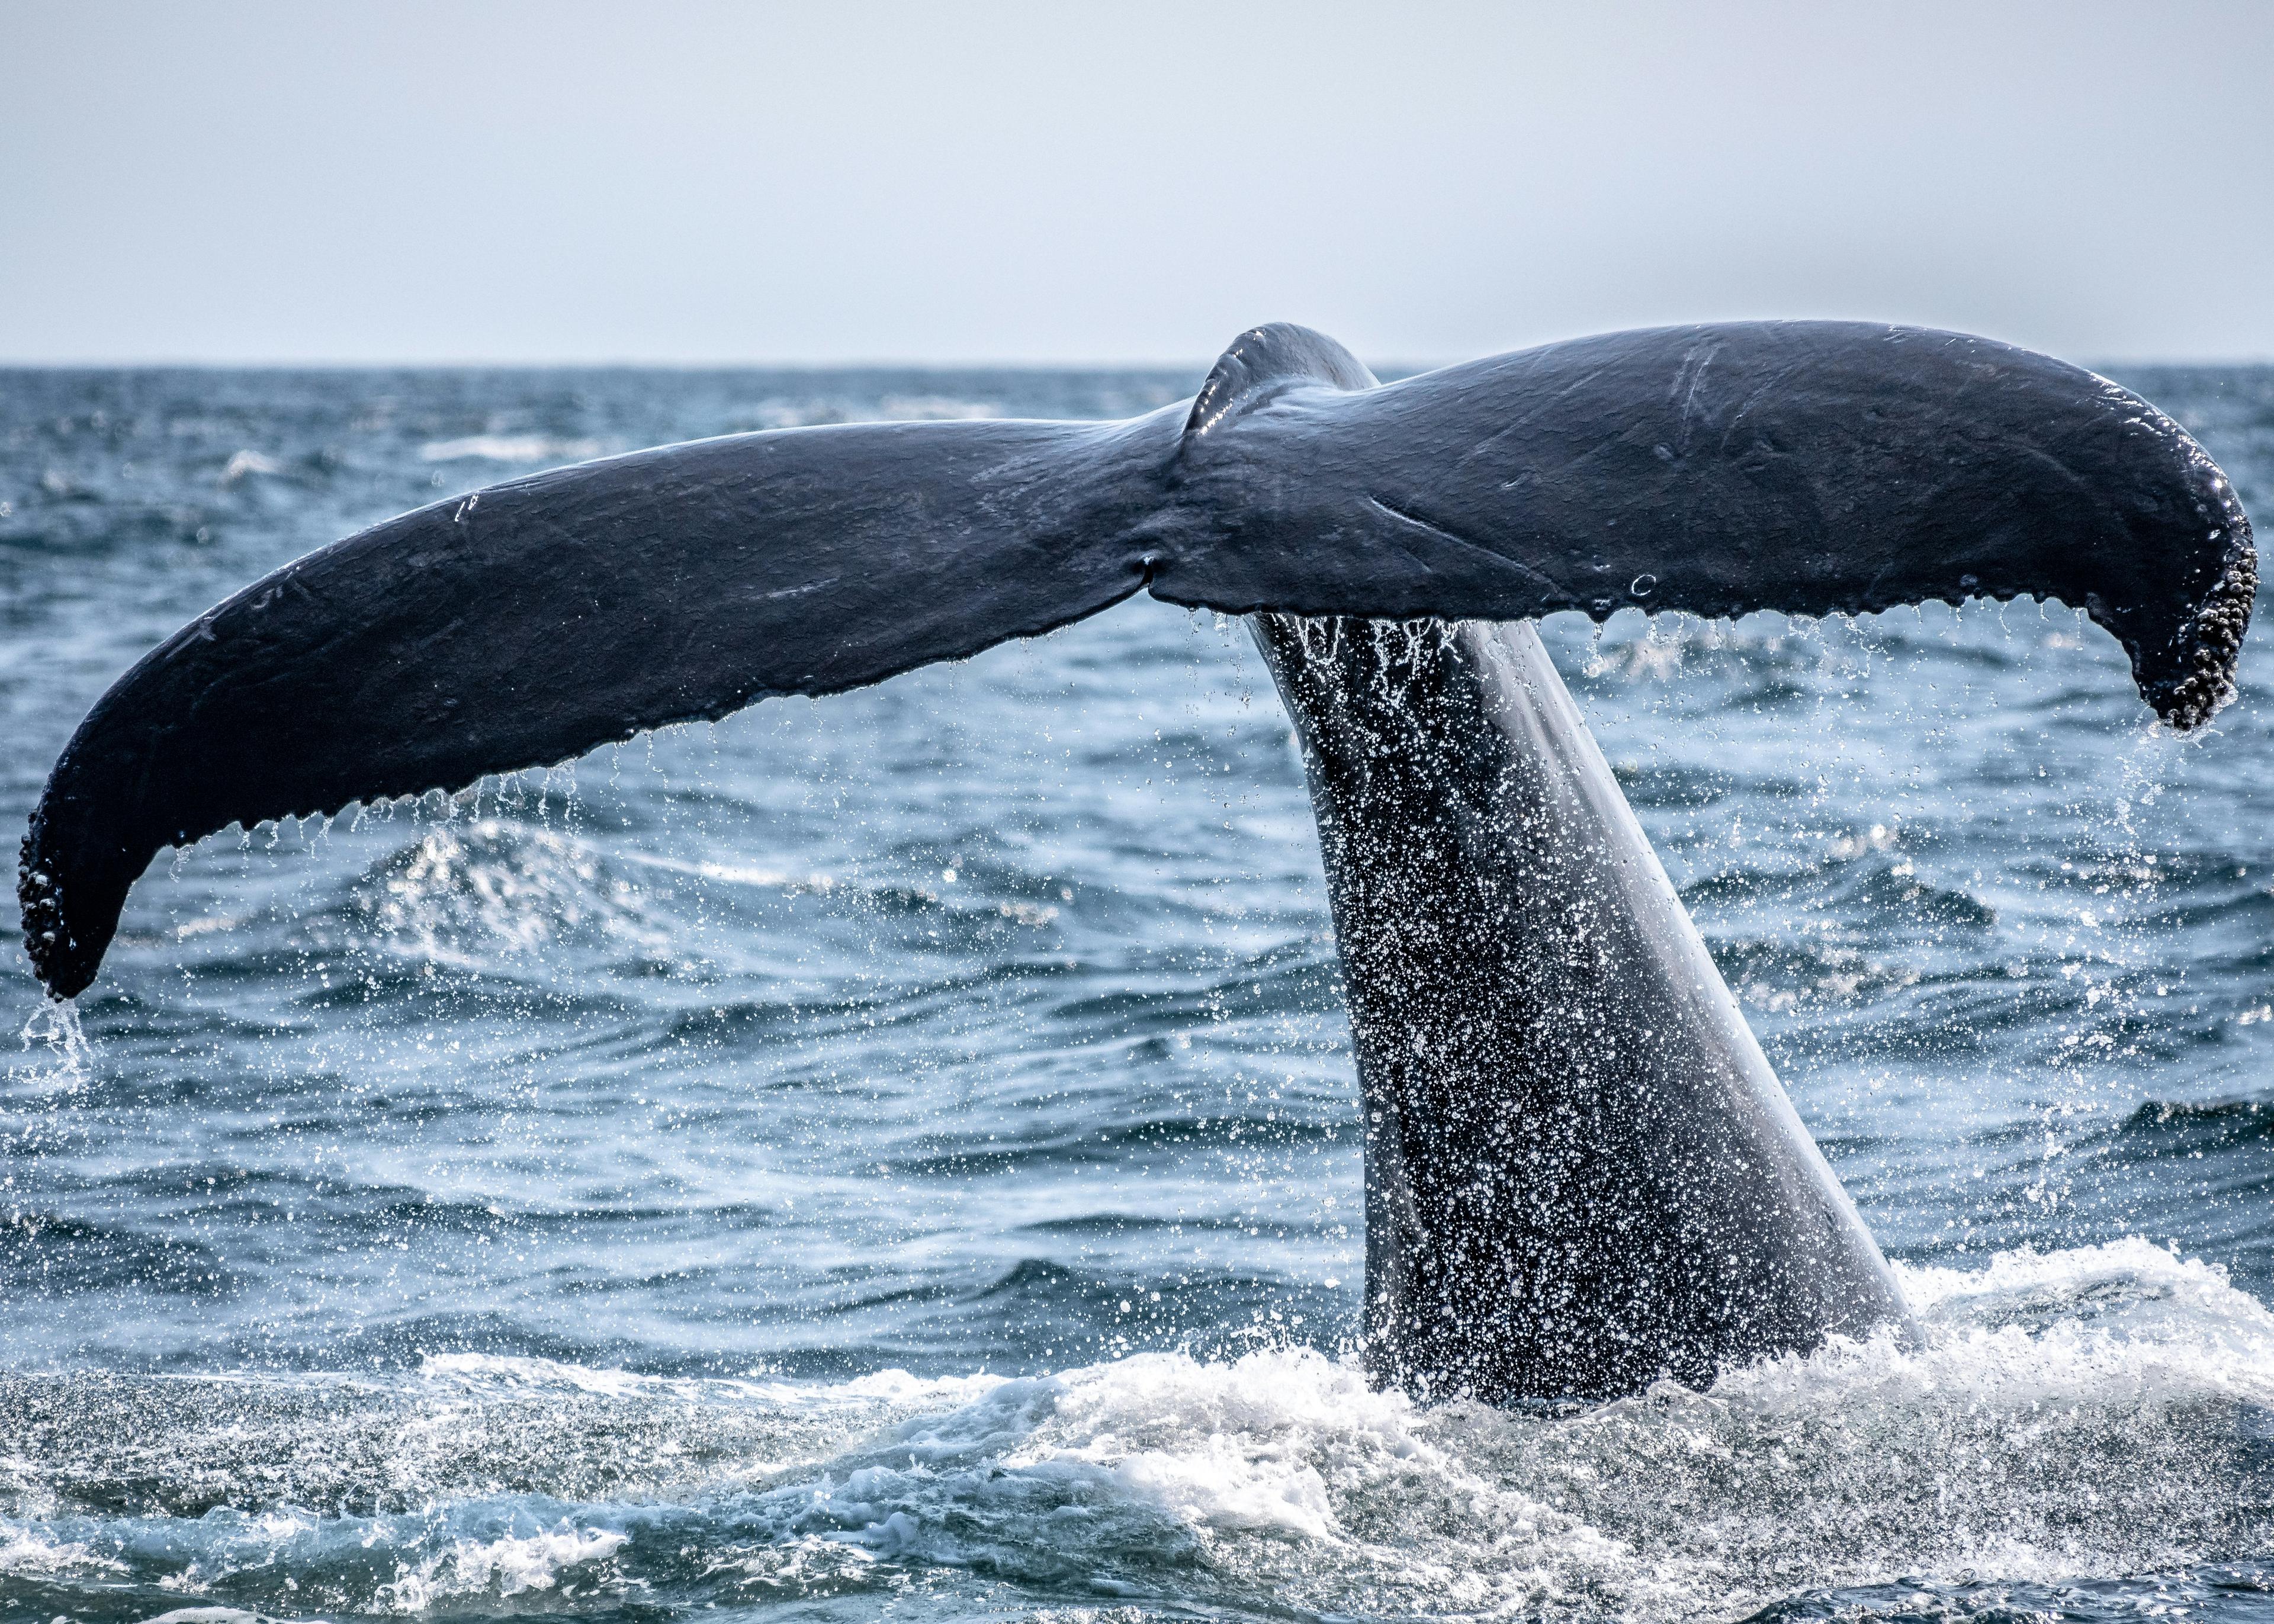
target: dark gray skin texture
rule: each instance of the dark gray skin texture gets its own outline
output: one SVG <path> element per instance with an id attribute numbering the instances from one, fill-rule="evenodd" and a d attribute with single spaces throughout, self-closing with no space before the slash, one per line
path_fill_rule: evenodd
<path id="1" fill-rule="evenodd" d="M 1703 1387 L 1719 1368 L 1909 1322 L 1902 1297 L 1876 1244 L 1788 1100 L 1530 624 L 1392 622 L 1261 616 L 1250 622 L 1298 729 L 1320 832 L 1361 1087 L 1367 1171 L 1366 1357 L 1374 1379 L 1428 1395 L 1468 1395 L 1498 1403 L 1602 1399 L 1638 1391 L 1664 1375 Z"/>
<path id="2" fill-rule="evenodd" d="M 101 697 L 60 757 L 31 822 L 19 880 L 29 956 L 50 993 L 72 997 L 93 981 L 128 889 L 156 853 L 228 827 L 466 785 L 483 774 L 553 763 L 650 727 L 724 715 L 769 695 L 833 693 L 1078 620 L 1137 591 L 1226 612 L 1512 620 L 1574 608 L 1600 618 L 1626 604 L 1705 613 L 1864 611 L 1927 599 L 2037 595 L 2082 607 L 2123 643 L 2144 698 L 2178 728 L 2199 726 L 2226 696 L 2256 577 L 2248 523 L 2227 480 L 2178 425 L 2116 385 L 2059 362 L 1973 337 L 1851 323 L 1758 323 L 1653 330 L 1582 339 L 1380 385 L 1333 341 L 1296 327 L 1256 328 L 1227 350 L 1194 402 L 1114 425 L 1005 422 L 847 425 L 749 434 L 663 447 L 539 474 L 402 515 L 289 565 L 198 618 Z"/>
<path id="3" fill-rule="evenodd" d="M 2184 432 L 2137 398 L 2092 374 L 1977 338 L 1852 324 L 1770 323 L 1654 330 L 1577 341 L 1381 386 L 1331 340 L 1286 326 L 1243 335 L 1193 402 L 1120 424 L 869 425 L 747 435 L 660 448 L 535 476 L 402 516 L 288 566 L 184 628 L 104 695 L 64 749 L 33 818 L 19 881 L 29 954 L 52 995 L 72 997 L 94 980 L 129 887 L 157 852 L 227 827 L 467 784 L 776 695 L 832 693 L 1077 620 L 1135 592 L 1260 618 L 1258 633 L 1307 747 L 1369 1117 L 1369 1319 L 1382 1379 L 1504 1402 L 1599 1397 L 1904 1318 L 1882 1259 L 1783 1096 L 1527 626 L 1427 626 L 1374 645 L 1382 620 L 1520 621 L 1555 610 L 1864 611 L 1936 598 L 2038 596 L 2080 606 L 2121 641 L 2143 696 L 2175 728 L 2199 727 L 2227 697 L 2256 579 L 2248 523 L 2226 481 Z M 1345 619 L 1311 659 L 1289 614 Z"/>

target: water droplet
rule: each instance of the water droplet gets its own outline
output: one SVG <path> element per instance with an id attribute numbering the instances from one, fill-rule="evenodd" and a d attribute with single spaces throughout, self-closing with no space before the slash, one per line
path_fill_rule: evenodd
<path id="1" fill-rule="evenodd" d="M 1636 576 L 1630 583 L 1630 590 L 1631 595 L 1637 598 L 1647 597 L 1656 585 L 1655 575 L 1645 573 Z"/>

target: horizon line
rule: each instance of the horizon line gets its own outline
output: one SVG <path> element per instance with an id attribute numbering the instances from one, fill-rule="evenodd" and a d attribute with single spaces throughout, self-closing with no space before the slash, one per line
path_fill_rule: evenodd
<path id="1" fill-rule="evenodd" d="M 325 357 L 246 359 L 225 357 L 163 358 L 19 358 L 0 356 L 0 372 L 377 372 L 461 371 L 721 372 L 1160 372 L 1197 370 L 1204 375 L 1215 356 L 1192 360 L 1088 360 L 999 357 L 982 359 L 912 359 L 881 357 L 787 360 L 737 359 L 566 358 L 537 359 L 459 358 L 391 359 Z M 2191 356 L 2106 356 L 2071 363 L 2097 372 L 2111 367 L 2274 367 L 2274 353 Z M 1475 356 L 1449 358 L 1403 358 L 1367 363 L 1374 370 L 1405 376 L 1458 364 Z"/>
<path id="2" fill-rule="evenodd" d="M 1217 357 L 1212 355 L 1195 360 L 1092 360 L 1001 357 L 977 359 L 909 359 L 885 357 L 787 360 L 743 359 L 563 358 L 538 359 L 467 358 L 373 359 L 340 357 L 244 359 L 216 357 L 149 359 L 24 359 L 0 356 L 0 371 L 137 370 L 218 371 L 320 370 L 356 371 L 463 370 L 468 371 L 546 370 L 721 372 L 731 371 L 933 371 L 1014 370 L 1039 372 L 1206 370 Z M 1431 367 L 1454 364 L 1440 360 L 1384 365 Z"/>

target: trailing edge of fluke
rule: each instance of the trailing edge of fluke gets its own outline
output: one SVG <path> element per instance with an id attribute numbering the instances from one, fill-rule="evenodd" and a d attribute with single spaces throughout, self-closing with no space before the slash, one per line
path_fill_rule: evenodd
<path id="1" fill-rule="evenodd" d="M 651 727 L 723 715 L 767 695 L 836 692 L 1080 620 L 1135 592 L 1230 613 L 1511 620 L 1562 610 L 1864 612 L 1931 598 L 2040 597 L 2080 607 L 2121 642 L 2143 697 L 2174 728 L 2199 727 L 2227 698 L 2256 583 L 2248 523 L 2230 484 L 2186 432 L 2135 395 L 2086 371 L 1977 337 L 1865 324 L 1793 322 L 1671 327 L 1579 339 L 1379 385 L 1337 343 L 1298 327 L 1257 327 L 1226 351 L 1194 401 L 1126 421 L 870 424 L 760 432 L 670 446 L 533 475 L 401 515 L 290 564 L 199 617 L 136 665 L 95 703 L 51 773 L 23 845 L 19 887 L 29 957 L 53 996 L 73 997 L 94 980 L 129 889 L 156 853 L 228 827 L 470 784 L 484 774 L 553 763 Z"/>

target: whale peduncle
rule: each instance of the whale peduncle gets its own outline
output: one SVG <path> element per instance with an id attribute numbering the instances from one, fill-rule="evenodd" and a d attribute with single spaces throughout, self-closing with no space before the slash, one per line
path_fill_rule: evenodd
<path id="1" fill-rule="evenodd" d="M 1267 613 L 1250 622 L 1298 731 L 1319 828 L 1361 1088 L 1367 1165 L 1366 1336 L 1372 1375 L 1428 1395 L 1469 1395 L 1495 1402 L 1600 1399 L 1638 1391 L 1662 1375 L 1702 1384 L 1721 1368 L 1909 1320 L 1901 1294 L 1875 1243 L 1787 1097 L 1531 624 L 1303 620 Z"/>

